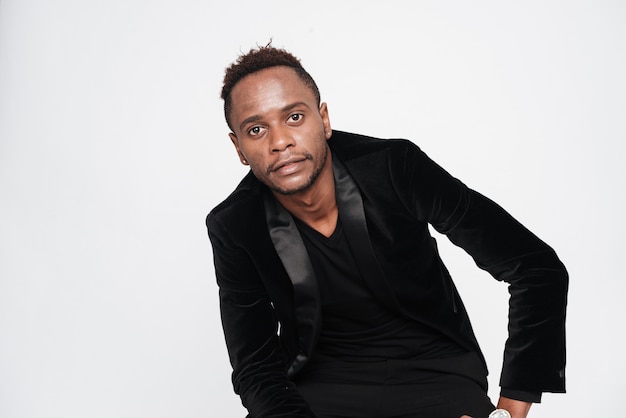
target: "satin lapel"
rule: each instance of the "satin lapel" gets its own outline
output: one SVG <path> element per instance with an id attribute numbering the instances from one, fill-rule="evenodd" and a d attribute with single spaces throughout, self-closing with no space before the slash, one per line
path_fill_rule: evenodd
<path id="1" fill-rule="evenodd" d="M 299 346 L 302 351 L 294 361 L 289 370 L 289 374 L 295 373 L 304 365 L 311 354 L 317 340 L 321 325 L 321 311 L 318 286 L 314 271 L 303 241 L 292 217 L 284 207 L 267 190 L 264 194 L 264 201 L 267 224 L 272 242 L 293 285 L 296 321 L 298 329 Z"/>
<path id="2" fill-rule="evenodd" d="M 379 265 L 369 236 L 362 198 L 357 186 L 345 167 L 337 158 L 333 158 L 333 168 L 334 172 L 337 204 L 341 221 L 346 237 L 359 271 L 370 289 L 389 309 L 398 310 L 399 306 L 389 286 L 384 273 Z"/>

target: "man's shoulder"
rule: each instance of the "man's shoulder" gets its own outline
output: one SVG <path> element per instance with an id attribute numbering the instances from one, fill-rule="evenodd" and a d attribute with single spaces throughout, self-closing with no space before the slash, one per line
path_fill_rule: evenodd
<path id="1" fill-rule="evenodd" d="M 262 203 L 262 188 L 260 183 L 250 171 L 241 181 L 232 193 L 210 211 L 205 222 L 209 228 L 217 222 L 227 222 L 234 219 L 238 222 L 245 222 L 245 220 L 250 218 L 253 213 L 258 212 L 259 207 Z"/>
<path id="2" fill-rule="evenodd" d="M 387 150 L 394 152 L 401 152 L 409 147 L 418 148 L 415 144 L 407 139 L 399 138 L 382 138 L 342 131 L 337 130 L 333 130 L 333 137 L 328 141 L 332 151 L 339 154 L 342 158 L 357 158 L 364 155 L 381 152 Z"/>

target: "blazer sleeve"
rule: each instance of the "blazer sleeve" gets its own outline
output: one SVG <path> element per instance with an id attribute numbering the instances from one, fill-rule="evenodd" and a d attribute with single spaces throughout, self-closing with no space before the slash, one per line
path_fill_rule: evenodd
<path id="1" fill-rule="evenodd" d="M 308 405 L 288 377 L 286 370 L 286 358 L 280 347 L 277 331 L 278 324 L 272 304 L 251 259 L 242 247 L 231 241 L 227 229 L 219 222 L 214 214 L 209 214 L 207 221 L 209 235 L 212 245 L 216 276 L 219 288 L 221 319 L 231 364 L 233 368 L 232 379 L 235 392 L 240 395 L 243 404 L 247 409 L 250 417 L 315 417 Z"/>
<path id="2" fill-rule="evenodd" d="M 505 345 L 503 365 L 500 386 L 512 390 L 532 392 L 565 392 L 565 323 L 568 283 L 567 271 L 553 250 L 494 202 L 477 192 L 470 189 L 431 160 L 417 146 L 405 140 L 403 144 L 394 155 L 397 160 L 391 162 L 391 167 L 400 167 L 394 180 L 399 194 L 404 197 L 405 204 L 423 221 L 429 222 L 437 231 L 446 235 L 456 245 L 464 249 L 474 260 L 478 267 L 487 271 L 497 280 L 507 282 L 510 295 L 509 308 L 508 338 Z"/>

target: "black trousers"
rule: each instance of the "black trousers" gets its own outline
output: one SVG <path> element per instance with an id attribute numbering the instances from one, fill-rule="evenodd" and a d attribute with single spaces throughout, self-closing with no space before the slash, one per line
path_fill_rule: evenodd
<path id="1" fill-rule="evenodd" d="M 390 360 L 371 362 L 353 362 L 319 358 L 305 369 L 295 380 L 298 388 L 319 418 L 458 418 L 465 414 L 475 418 L 486 418 L 495 408 L 487 395 L 486 375 L 479 357 L 474 352 L 457 357 L 429 360 Z"/>

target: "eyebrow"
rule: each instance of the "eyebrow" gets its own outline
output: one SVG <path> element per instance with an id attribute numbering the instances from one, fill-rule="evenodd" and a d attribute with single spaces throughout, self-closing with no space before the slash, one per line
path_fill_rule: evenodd
<path id="1" fill-rule="evenodd" d="M 290 111 L 297 107 L 302 106 L 306 106 L 304 107 L 311 108 L 304 102 L 297 102 L 287 105 L 281 109 L 281 113 L 285 113 Z M 263 118 L 259 115 L 253 115 L 243 120 L 242 122 L 239 126 L 240 130 L 243 130 L 244 126 L 250 123 L 253 123 Z"/>

